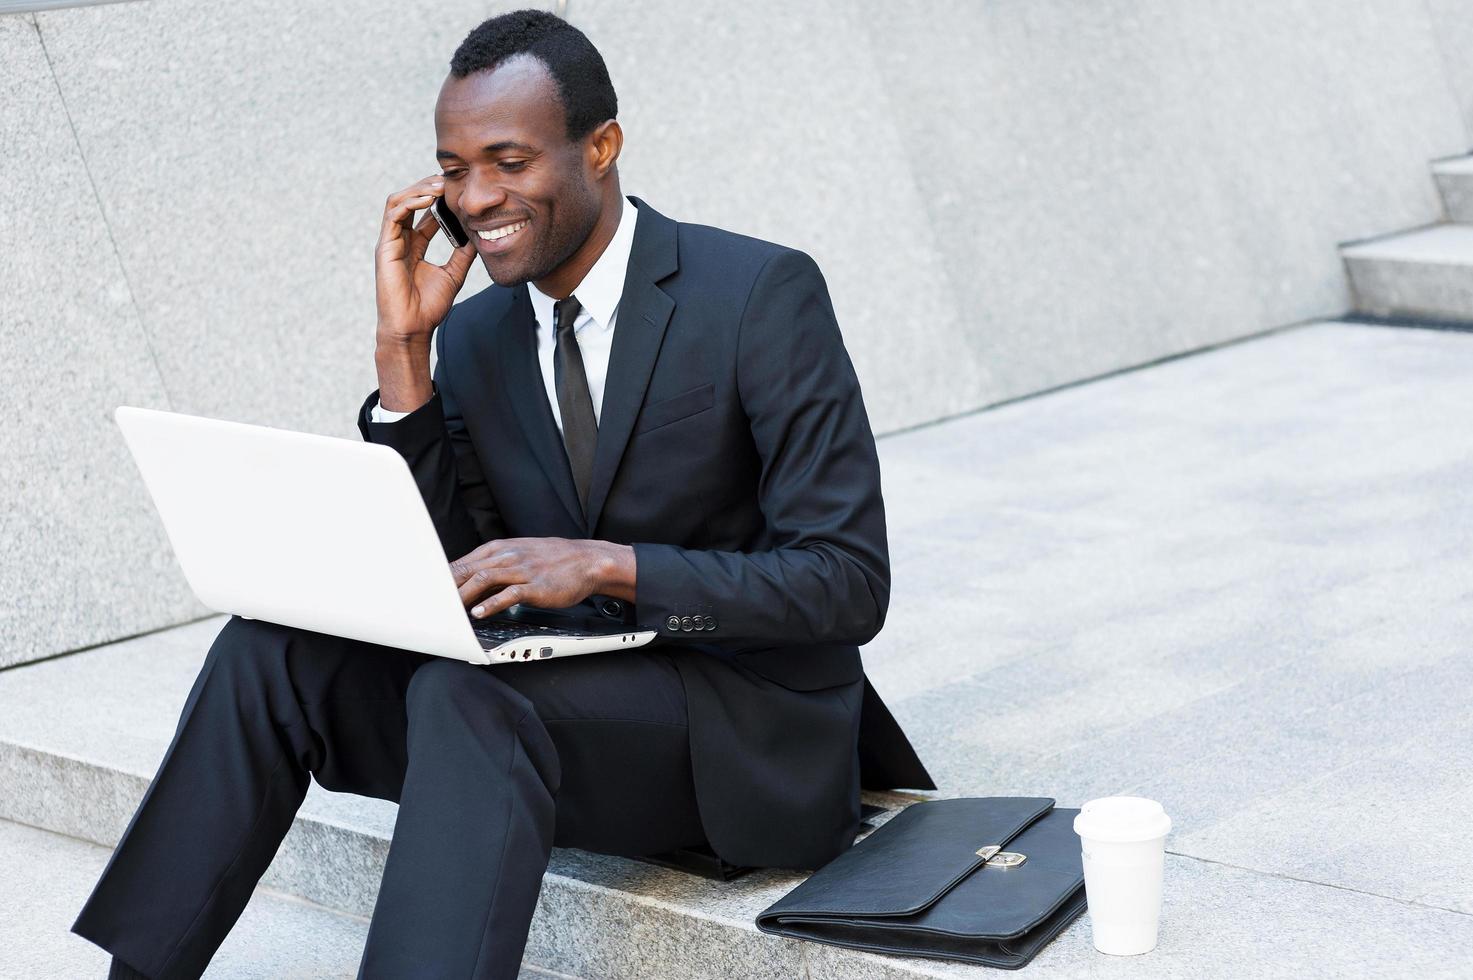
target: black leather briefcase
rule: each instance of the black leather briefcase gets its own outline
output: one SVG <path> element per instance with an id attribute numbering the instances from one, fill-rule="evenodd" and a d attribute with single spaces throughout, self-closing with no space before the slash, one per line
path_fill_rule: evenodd
<path id="1" fill-rule="evenodd" d="M 1071 824 L 1078 809 L 1057 809 L 1048 798 L 995 797 L 936 800 L 911 804 L 759 914 L 755 923 L 762 932 L 870 951 L 959 960 L 1008 969 L 1020 968 L 1085 910 L 1080 841 Z"/>

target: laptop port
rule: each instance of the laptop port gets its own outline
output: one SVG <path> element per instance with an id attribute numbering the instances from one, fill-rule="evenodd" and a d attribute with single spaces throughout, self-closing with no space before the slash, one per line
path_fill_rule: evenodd
<path id="1" fill-rule="evenodd" d="M 539 658 L 547 658 L 552 656 L 553 652 L 553 648 L 549 647 L 541 647 L 539 654 Z"/>

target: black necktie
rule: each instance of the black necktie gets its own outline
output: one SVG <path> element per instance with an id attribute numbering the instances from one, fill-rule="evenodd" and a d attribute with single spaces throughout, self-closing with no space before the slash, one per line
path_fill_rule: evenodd
<path id="1" fill-rule="evenodd" d="M 580 307 L 576 297 L 570 296 L 554 304 L 553 327 L 555 338 L 554 367 L 556 389 L 566 451 L 585 516 L 587 512 L 588 494 L 597 435 L 597 424 L 580 350 L 574 332 L 574 326 Z"/>

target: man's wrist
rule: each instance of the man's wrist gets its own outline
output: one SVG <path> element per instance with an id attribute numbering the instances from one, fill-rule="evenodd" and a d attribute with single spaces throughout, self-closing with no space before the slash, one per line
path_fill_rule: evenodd
<path id="1" fill-rule="evenodd" d="M 429 401 L 433 394 L 430 366 L 430 346 L 427 340 L 410 342 L 381 335 L 375 351 L 375 363 L 379 384 L 379 404 L 390 411 L 412 411 Z"/>
<path id="2" fill-rule="evenodd" d="M 636 592 L 637 570 L 633 546 L 604 541 L 595 541 L 598 554 L 596 577 L 598 582 L 595 592 L 636 603 Z"/>
<path id="3" fill-rule="evenodd" d="M 377 348 L 381 351 L 395 351 L 399 350 L 416 351 L 423 350 L 427 353 L 432 343 L 433 334 L 415 333 L 405 334 L 378 326 L 375 335 Z"/>

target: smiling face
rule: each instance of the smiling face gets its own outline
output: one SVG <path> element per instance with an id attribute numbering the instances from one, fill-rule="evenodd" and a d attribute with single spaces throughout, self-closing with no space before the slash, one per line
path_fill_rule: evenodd
<path id="1" fill-rule="evenodd" d="M 525 55 L 511 57 L 495 68 L 445 80 L 435 107 L 437 156 L 445 175 L 444 197 L 470 235 L 492 280 L 504 287 L 565 277 L 564 272 L 577 273 L 567 288 L 575 287 L 603 247 L 593 234 L 611 199 L 620 204 L 613 162 L 618 146 L 610 156 L 605 145 L 611 121 L 580 140 L 569 140 L 558 85 L 539 59 Z M 575 268 L 591 246 L 594 252 L 581 272 Z"/>

